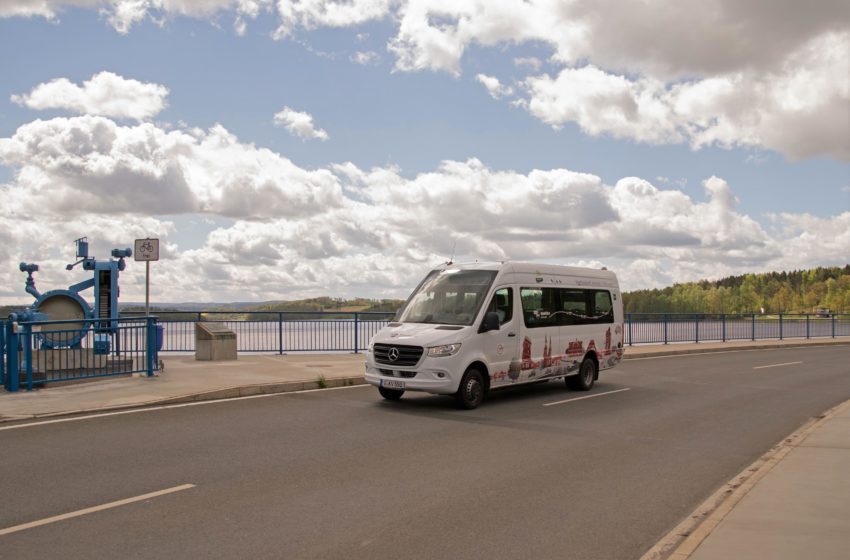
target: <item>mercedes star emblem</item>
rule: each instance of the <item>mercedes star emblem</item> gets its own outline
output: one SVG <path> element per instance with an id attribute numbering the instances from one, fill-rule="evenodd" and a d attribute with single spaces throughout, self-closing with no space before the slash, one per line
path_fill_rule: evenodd
<path id="1" fill-rule="evenodd" d="M 399 358 L 399 349 L 394 347 L 389 349 L 388 353 L 388 357 L 389 361 L 394 362 Z"/>

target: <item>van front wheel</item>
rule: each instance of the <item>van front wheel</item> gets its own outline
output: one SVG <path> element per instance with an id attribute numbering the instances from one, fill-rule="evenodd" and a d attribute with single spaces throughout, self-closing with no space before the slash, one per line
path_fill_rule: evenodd
<path id="1" fill-rule="evenodd" d="M 405 391 L 403 390 L 393 389 L 382 387 L 378 387 L 379 393 L 384 399 L 391 400 L 395 401 L 401 398 Z"/>
<path id="2" fill-rule="evenodd" d="M 484 396 L 484 384 L 482 375 L 476 368 L 469 368 L 462 378 L 458 391 L 455 396 L 460 407 L 466 409 L 475 409 L 482 403 Z"/>
<path id="3" fill-rule="evenodd" d="M 577 375 L 570 376 L 565 378 L 566 384 L 569 389 L 583 391 L 587 391 L 591 389 L 597 376 L 597 366 L 595 361 L 589 358 L 585 358 L 581 365 Z"/>

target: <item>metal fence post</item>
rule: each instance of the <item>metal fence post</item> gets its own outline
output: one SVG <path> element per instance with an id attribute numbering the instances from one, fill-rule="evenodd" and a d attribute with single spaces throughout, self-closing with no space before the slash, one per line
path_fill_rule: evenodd
<path id="1" fill-rule="evenodd" d="M 17 392 L 19 389 L 19 382 L 20 378 L 19 371 L 19 336 L 17 332 L 17 328 L 16 323 L 10 321 L 7 326 L 7 339 L 6 343 L 7 351 L 7 383 L 6 387 L 9 392 Z"/>
<path id="2" fill-rule="evenodd" d="M 283 326 L 282 313 L 278 311 L 278 337 L 279 355 L 283 355 Z"/>
<path id="3" fill-rule="evenodd" d="M 27 384 L 27 390 L 31 392 L 33 388 L 32 353 L 32 324 L 27 323 L 22 326 L 24 326 L 24 355 Z"/>
<path id="4" fill-rule="evenodd" d="M 831 327 L 832 325 L 831 335 L 832 333 L 832 338 L 835 338 L 835 319 L 836 315 L 834 313 L 832 316 Z"/>
<path id="5" fill-rule="evenodd" d="M 627 314 L 628 331 L 629 341 L 629 346 L 633 346 L 632 325 L 632 316 L 631 314 Z"/>
<path id="6" fill-rule="evenodd" d="M 153 376 L 156 341 L 156 331 L 153 317 L 146 317 L 146 371 L 148 378 Z"/>
<path id="7" fill-rule="evenodd" d="M 806 338 L 810 340 L 810 317 L 808 313 L 806 315 Z"/>
<path id="8" fill-rule="evenodd" d="M 699 341 L 699 315 L 695 314 L 694 315 L 694 342 L 698 343 Z"/>
<path id="9" fill-rule="evenodd" d="M 693 341 L 699 343 L 699 331 L 700 315 L 694 315 L 694 331 L 695 329 L 694 335 L 697 339 Z"/>
<path id="10" fill-rule="evenodd" d="M 6 325 L 5 321 L 0 321 L 0 386 L 5 387 L 6 383 L 6 365 L 5 367 L 6 359 Z"/>
<path id="11" fill-rule="evenodd" d="M 726 315 L 724 312 L 722 315 L 721 313 L 722 327 L 722 341 L 726 343 Z"/>
<path id="12" fill-rule="evenodd" d="M 754 312 L 752 315 L 752 341 L 755 341 L 756 337 L 755 335 L 756 327 L 755 329 L 756 321 L 756 316 Z"/>
<path id="13" fill-rule="evenodd" d="M 779 314 L 779 339 L 783 341 L 783 319 L 781 311 Z"/>
<path id="14" fill-rule="evenodd" d="M 359 314 L 355 312 L 354 315 L 354 353 L 357 354 L 359 353 Z"/>
<path id="15" fill-rule="evenodd" d="M 668 315 L 665 313 L 663 316 L 663 336 L 664 340 L 663 342 L 664 344 L 668 344 Z"/>

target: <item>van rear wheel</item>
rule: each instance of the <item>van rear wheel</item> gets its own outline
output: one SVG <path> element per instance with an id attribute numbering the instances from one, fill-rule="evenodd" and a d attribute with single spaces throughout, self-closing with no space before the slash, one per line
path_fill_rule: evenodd
<path id="1" fill-rule="evenodd" d="M 466 409 L 475 409 L 483 402 L 484 394 L 484 383 L 482 374 L 476 368 L 471 368 L 467 370 L 462 379 L 458 390 L 455 396 L 460 407 Z"/>
<path id="2" fill-rule="evenodd" d="M 587 391 L 591 389 L 597 376 L 597 366 L 595 361 L 590 358 L 585 358 L 580 367 L 577 375 L 566 377 L 565 380 L 567 387 L 572 390 Z"/>
<path id="3" fill-rule="evenodd" d="M 405 392 L 404 390 L 393 389 L 382 387 L 378 387 L 378 391 L 383 398 L 389 400 L 399 400 Z"/>

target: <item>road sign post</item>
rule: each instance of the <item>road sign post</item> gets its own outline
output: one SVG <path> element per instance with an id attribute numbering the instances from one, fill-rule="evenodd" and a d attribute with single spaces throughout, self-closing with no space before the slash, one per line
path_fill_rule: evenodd
<path id="1" fill-rule="evenodd" d="M 136 239 L 134 255 L 136 261 L 146 261 L 145 306 L 145 315 L 146 319 L 145 336 L 145 351 L 147 355 L 147 376 L 153 375 L 153 363 L 155 352 L 152 350 L 157 348 L 156 341 L 156 332 L 152 332 L 150 320 L 150 262 L 159 260 L 159 239 L 145 238 L 147 239 Z"/>
<path id="2" fill-rule="evenodd" d="M 136 239 L 134 255 L 136 261 L 146 261 L 146 281 L 145 304 L 145 316 L 149 316 L 150 269 L 150 262 L 159 260 L 159 239 L 145 238 L 147 239 Z"/>

